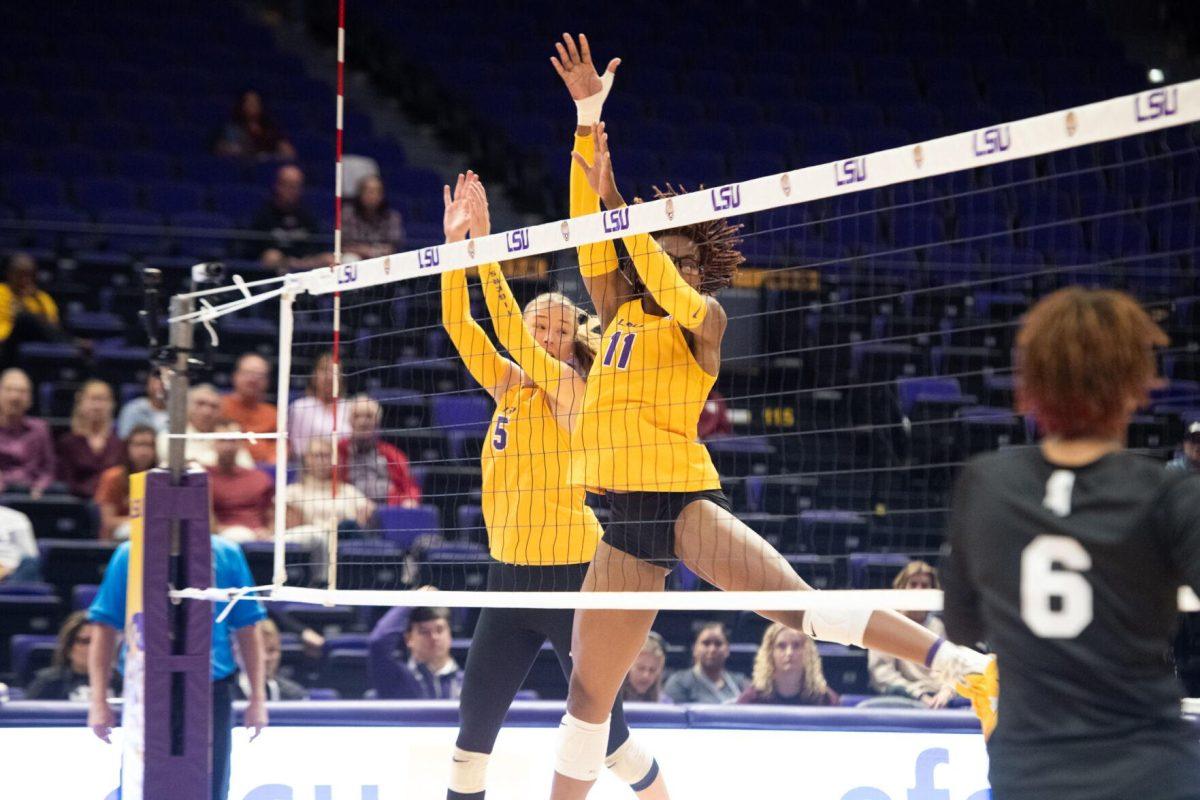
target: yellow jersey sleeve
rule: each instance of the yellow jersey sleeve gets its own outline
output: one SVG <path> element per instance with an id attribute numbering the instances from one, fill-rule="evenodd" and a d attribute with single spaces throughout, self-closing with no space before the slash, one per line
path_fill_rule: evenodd
<path id="1" fill-rule="evenodd" d="M 48 320 L 55 325 L 58 325 L 60 321 L 58 308 L 56 303 L 48 293 L 39 290 L 37 294 L 37 298 L 43 309 Z"/>
<path id="2" fill-rule="evenodd" d="M 618 264 L 615 246 L 611 240 L 581 246 L 577 250 L 582 277 L 589 278 L 609 273 L 617 269 Z M 600 211 L 600 197 L 590 186 L 582 169 L 572 158 L 570 169 L 570 217 L 586 216 Z M 576 134 L 574 141 L 574 150 L 591 163 L 595 161 L 595 135 L 581 136 Z"/>
<path id="3" fill-rule="evenodd" d="M 487 390 L 491 391 L 501 383 L 507 371 L 506 361 L 498 352 L 483 330 L 472 318 L 465 270 L 454 270 L 441 273 L 442 301 L 442 320 L 443 326 L 474 379 Z"/>
<path id="4" fill-rule="evenodd" d="M 479 271 L 486 303 L 497 335 L 501 343 L 530 378 L 548 393 L 552 393 L 558 382 L 566 376 L 565 371 L 568 367 L 548 353 L 533 337 L 524 323 L 522 312 L 516 303 L 500 265 L 494 261 L 480 266 Z"/>
<path id="5" fill-rule="evenodd" d="M 623 238 L 637 273 L 656 302 L 681 325 L 687 328 L 696 328 L 705 320 L 708 306 L 706 298 L 686 282 L 669 256 L 663 252 L 656 241 L 646 233 Z"/>
<path id="6" fill-rule="evenodd" d="M 5 283 L 0 283 L 0 341 L 7 341 L 11 335 L 13 327 L 15 314 L 14 304 L 15 298 L 9 286 Z"/>

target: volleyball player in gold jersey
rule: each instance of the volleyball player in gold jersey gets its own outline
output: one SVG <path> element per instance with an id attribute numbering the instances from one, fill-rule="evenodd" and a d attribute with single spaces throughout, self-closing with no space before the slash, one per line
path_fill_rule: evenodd
<path id="1" fill-rule="evenodd" d="M 582 312 L 562 294 L 540 294 L 521 312 L 498 263 L 480 266 L 480 278 L 496 334 L 514 361 L 501 355 L 471 316 L 465 271 L 442 273 L 443 325 L 474 378 L 497 403 L 482 455 L 482 503 L 493 563 L 489 568 L 488 589 L 496 591 L 578 591 L 601 532 L 593 511 L 584 504 L 584 490 L 569 484 L 570 429 L 575 424 L 595 351 Z M 545 641 L 549 638 L 566 676 L 570 674 L 570 641 L 573 613 L 567 609 L 484 609 L 479 617 L 468 654 L 460 700 L 461 725 L 452 762 L 448 800 L 480 800 L 484 795 L 487 762 L 505 714 Z M 629 736 L 619 697 L 610 704 L 614 722 L 605 748 L 611 770 L 645 800 L 661 800 L 668 795 L 655 760 Z M 490 233 L 486 194 L 476 175 L 460 175 L 454 191 L 444 188 L 446 242 Z"/>
<path id="2" fill-rule="evenodd" d="M 720 348 L 728 318 L 714 294 L 731 283 L 741 259 L 737 229 L 720 219 L 661 232 L 623 237 L 632 265 L 621 266 L 611 245 L 580 248 L 580 270 L 605 332 L 585 389 L 582 409 L 572 435 L 572 482 L 602 496 L 611 516 L 584 582 L 584 591 L 662 591 L 668 572 L 680 561 L 715 586 L 727 590 L 811 590 L 784 558 L 733 514 L 707 450 L 696 439 L 696 421 L 720 368 Z M 576 615 L 572 652 L 574 659 L 567 713 L 563 718 L 552 799 L 584 798 L 599 772 L 607 735 L 608 711 L 656 616 L 655 610 L 579 610 Z M 987 657 L 945 641 L 898 613 L 863 609 L 761 612 L 764 616 L 819 639 L 867 647 L 930 666 L 939 675 L 980 699 L 976 709 L 988 714 L 984 688 Z M 595 72 L 586 38 L 565 34 L 552 61 L 579 110 L 571 172 L 572 216 L 626 207 L 617 186 L 600 110 L 620 60 L 614 59 L 602 77 Z"/>

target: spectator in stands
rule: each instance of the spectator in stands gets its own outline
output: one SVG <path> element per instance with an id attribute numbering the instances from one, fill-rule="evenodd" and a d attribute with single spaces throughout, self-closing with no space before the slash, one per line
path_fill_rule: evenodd
<path id="1" fill-rule="evenodd" d="M 167 430 L 169 421 L 166 403 L 166 393 L 162 377 L 157 370 L 152 369 L 147 376 L 145 387 L 146 395 L 129 401 L 121 408 L 117 421 L 117 436 L 125 441 L 135 427 L 149 426 L 156 434 Z"/>
<path id="2" fill-rule="evenodd" d="M 28 516 L 14 509 L 0 506 L 0 584 L 37 581 L 41 581 L 39 552 L 31 521 Z"/>
<path id="3" fill-rule="evenodd" d="M 284 676 L 279 675 L 282 652 L 279 630 L 269 617 L 258 624 L 263 645 L 265 681 L 266 687 L 266 700 L 273 701 L 304 700 L 308 698 L 308 692 L 303 686 Z M 249 676 L 243 671 L 238 677 L 237 690 L 237 699 L 247 699 L 251 692 Z"/>
<path id="4" fill-rule="evenodd" d="M 296 165 L 283 165 L 278 170 L 270 199 L 257 211 L 250 224 L 251 229 L 270 234 L 273 240 L 271 245 L 259 251 L 259 258 L 264 266 L 282 271 L 332 265 L 332 253 L 315 253 L 316 248 L 310 240 L 319 226 L 316 218 L 303 202 L 304 174 Z"/>
<path id="5" fill-rule="evenodd" d="M 420 504 L 421 491 L 409 472 L 408 459 L 400 449 L 379 438 L 380 405 L 368 396 L 360 395 L 350 400 L 350 438 L 341 442 L 340 462 L 345 465 L 347 480 L 374 502 L 414 507 Z"/>
<path id="6" fill-rule="evenodd" d="M 55 480 L 56 462 L 49 427 L 45 421 L 26 416 L 32 404 L 33 386 L 25 372 L 17 368 L 9 368 L 0 375 L 0 492 L 26 488 L 34 499 L 40 498 Z"/>
<path id="7" fill-rule="evenodd" d="M 724 397 L 717 389 L 713 387 L 701 412 L 697 427 L 699 439 L 704 440 L 732 435 L 732 424 L 729 406 Z"/>
<path id="8" fill-rule="evenodd" d="M 303 456 L 310 440 L 318 437 L 329 438 L 334 430 L 334 411 L 333 393 L 334 367 L 331 354 L 325 353 L 317 358 L 307 385 L 305 396 L 289 405 L 288 434 L 294 456 Z M 343 401 L 337 404 L 337 431 L 349 432 L 349 404 Z"/>
<path id="9" fill-rule="evenodd" d="M 224 800 L 228 797 L 233 718 L 233 693 L 238 665 L 234 655 L 235 647 L 250 682 L 250 697 L 243 713 L 245 727 L 254 730 L 252 740 L 268 725 L 262 643 L 258 623 L 266 617 L 261 602 L 245 597 L 232 605 L 222 602 L 212 603 L 213 622 L 210 648 L 211 748 L 212 800 Z M 93 629 L 88 668 L 91 690 L 87 726 L 103 741 L 108 742 L 117 719 L 103 692 L 110 682 L 118 636 L 126 625 L 126 600 L 129 576 L 130 542 L 118 546 L 109 562 L 97 594 L 87 613 Z M 212 586 L 218 588 L 238 588 L 253 585 L 253 577 L 240 546 L 211 535 L 212 561 Z"/>
<path id="10" fill-rule="evenodd" d="M 134 427 L 125 439 L 122 457 L 118 464 L 109 468 L 101 475 L 93 498 L 100 511 L 100 529 L 99 538 L 103 541 L 129 539 L 128 525 L 130 514 L 130 474 L 152 469 L 158 462 L 156 447 L 157 433 L 151 426 L 139 425 Z"/>
<path id="11" fill-rule="evenodd" d="M 693 646 L 693 668 L 673 674 L 665 684 L 664 691 L 676 703 L 707 703 L 718 704 L 735 702 L 748 682 L 743 674 L 727 672 L 725 668 L 730 652 L 728 634 L 724 625 L 718 622 L 708 622 L 700 629 Z"/>
<path id="12" fill-rule="evenodd" d="M 1182 452 L 1167 464 L 1167 470 L 1194 473 L 1200 473 L 1200 421 L 1190 423 L 1187 428 L 1182 445 Z"/>
<path id="13" fill-rule="evenodd" d="M 221 399 L 221 417 L 239 422 L 242 431 L 250 433 L 275 433 L 277 429 L 277 406 L 265 401 L 271 370 L 266 358 L 254 353 L 246 353 L 239 358 L 232 377 L 233 391 Z M 275 463 L 275 440 L 263 439 L 255 442 L 248 442 L 247 447 L 254 461 L 260 463 Z"/>
<path id="14" fill-rule="evenodd" d="M 238 464 L 238 454 L 244 450 L 244 441 L 235 439 L 222 439 L 215 442 L 217 461 L 208 471 L 213 513 L 217 534 L 236 542 L 272 540 L 274 529 L 274 483 L 266 474 L 257 468 L 247 468 Z M 234 420 L 221 420 L 216 427 L 217 432 L 241 433 L 241 426 Z"/>
<path id="15" fill-rule="evenodd" d="M 296 157 L 296 150 L 285 134 L 265 108 L 261 97 L 257 91 L 247 90 L 240 95 L 233 109 L 228 122 L 221 131 L 214 147 L 215 154 L 222 156 L 264 160 L 271 159 L 291 160 Z"/>
<path id="16" fill-rule="evenodd" d="M 102 380 L 93 379 L 85 382 L 76 392 L 69 431 L 60 436 L 57 446 L 58 476 L 70 493 L 80 497 L 91 498 L 95 495 L 102 472 L 120 463 L 124 446 L 114 431 L 113 420 L 115 402 L 111 386 Z"/>
<path id="17" fill-rule="evenodd" d="M 342 209 L 343 252 L 354 255 L 346 260 L 373 258 L 402 251 L 405 238 L 405 233 L 400 213 L 388 205 L 382 180 L 378 175 L 366 175 L 359 181 L 356 198 Z"/>
<path id="18" fill-rule="evenodd" d="M 957 697 L 954 687 L 936 680 L 928 668 L 874 651 L 868 651 L 868 663 L 871 689 L 880 694 L 911 698 L 914 704 L 936 709 L 944 707 Z M 940 583 L 936 569 L 924 561 L 912 560 L 898 573 L 893 582 L 893 589 L 941 589 Z M 904 611 L 904 615 L 941 637 L 945 637 L 945 628 L 940 618 L 931 612 L 919 611 Z"/>
<path id="19" fill-rule="evenodd" d="M 622 688 L 623 701 L 632 701 L 656 703 L 670 703 L 671 699 L 663 690 L 663 675 L 666 659 L 665 645 L 661 636 L 655 632 L 651 631 L 628 673 Z"/>
<path id="20" fill-rule="evenodd" d="M 16 363 L 16 351 L 20 344 L 33 341 L 56 342 L 68 342 L 72 339 L 61 327 L 57 305 L 50 295 L 37 286 L 37 264 L 28 253 L 14 253 L 8 260 L 5 283 L 0 283 L 0 343 L 3 347 L 0 353 L 0 364 L 7 366 Z"/>
<path id="21" fill-rule="evenodd" d="M 87 611 L 77 611 L 68 616 L 60 629 L 51 665 L 37 672 L 26 691 L 26 698 L 32 700 L 89 701 L 91 689 L 89 684 L 88 663 L 94 626 L 88 623 Z"/>
<path id="22" fill-rule="evenodd" d="M 338 480 L 336 501 L 333 488 L 334 481 L 331 446 L 328 438 L 318 437 L 309 441 L 303 461 L 304 468 L 300 481 L 287 485 L 288 541 L 294 541 L 294 535 L 304 532 L 327 533 L 336 528 L 366 528 L 374 513 L 375 505 L 354 486 Z"/>
<path id="23" fill-rule="evenodd" d="M 741 704 L 818 705 L 839 705 L 840 697 L 826 683 L 816 642 L 806 635 L 774 622 L 766 631 L 756 656 L 751 683 L 736 701 Z"/>
<path id="24" fill-rule="evenodd" d="M 380 699 L 458 699 L 462 683 L 463 671 L 451 656 L 451 634 L 449 609 L 422 607 L 416 608 L 394 607 L 384 614 L 371 632 L 368 645 L 371 681 Z M 402 640 L 405 650 L 398 654 Z"/>
<path id="25" fill-rule="evenodd" d="M 215 387 L 210 384 L 200 384 L 191 388 L 188 394 L 188 421 L 186 435 L 215 433 L 220 416 L 220 397 Z M 185 452 L 186 460 L 196 463 L 205 468 L 215 465 L 217 460 L 215 440 L 206 438 L 190 438 L 186 441 Z M 168 457 L 169 438 L 167 431 L 159 432 L 157 447 L 160 459 L 165 461 Z M 255 467 L 254 461 L 244 447 L 237 452 L 237 465 L 250 469 Z"/>

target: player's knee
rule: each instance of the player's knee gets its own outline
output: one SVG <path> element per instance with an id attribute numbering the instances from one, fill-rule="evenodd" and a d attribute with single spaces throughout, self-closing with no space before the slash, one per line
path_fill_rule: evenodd
<path id="1" fill-rule="evenodd" d="M 566 713 L 560 725 L 555 769 L 557 773 L 576 780 L 587 782 L 595 781 L 604 763 L 610 719 L 607 715 L 602 723 L 589 723 L 575 717 L 570 713 Z"/>
<path id="2" fill-rule="evenodd" d="M 457 747 L 453 751 L 449 783 L 449 789 L 453 792 L 464 795 L 478 794 L 484 792 L 486 787 L 486 773 L 490 753 L 473 752 Z"/>
<path id="3" fill-rule="evenodd" d="M 621 780 L 630 785 L 634 792 L 638 792 L 648 788 L 657 777 L 659 770 L 656 759 L 638 742 L 631 737 L 605 759 L 605 765 Z"/>
<path id="4" fill-rule="evenodd" d="M 802 631 L 814 639 L 846 645 L 863 646 L 863 641 L 870 618 L 873 612 L 869 609 L 818 609 L 808 609 L 804 614 Z"/>
<path id="5" fill-rule="evenodd" d="M 613 697 L 604 698 L 605 693 L 597 680 L 588 676 L 581 669 L 576 669 L 572 672 L 569 684 L 568 709 L 573 714 L 591 717 L 595 717 L 608 711 L 612 707 Z"/>

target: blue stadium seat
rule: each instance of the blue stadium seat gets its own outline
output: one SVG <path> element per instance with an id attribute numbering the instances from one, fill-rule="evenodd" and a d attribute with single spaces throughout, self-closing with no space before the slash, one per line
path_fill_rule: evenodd
<path id="1" fill-rule="evenodd" d="M 3 179 L 6 200 L 20 209 L 31 206 L 61 206 L 65 204 L 66 191 L 62 180 L 56 177 L 33 174 L 10 175 Z"/>
<path id="2" fill-rule="evenodd" d="M 163 216 L 154 212 L 130 207 L 104 210 L 98 216 L 100 224 L 112 227 L 101 235 L 110 249 L 140 255 L 165 253 L 169 247 L 169 240 L 163 227 Z"/>
<path id="3" fill-rule="evenodd" d="M 801 528 L 807 540 L 813 543 L 816 553 L 822 555 L 844 555 L 866 545 L 869 536 L 870 524 L 867 518 L 855 512 L 834 510 L 810 510 L 799 513 Z"/>
<path id="4" fill-rule="evenodd" d="M 61 602 L 57 596 L 38 596 L 4 595 L 0 594 L 0 642 L 15 635 L 26 634 L 50 635 L 56 632 L 63 611 Z M 9 672 L 11 665 L 11 647 L 0 647 L 0 673 Z"/>
<path id="5" fill-rule="evenodd" d="M 136 187 L 132 182 L 116 178 L 81 178 L 74 181 L 74 193 L 76 201 L 81 207 L 96 212 L 131 209 L 137 205 L 136 196 Z"/>
<path id="6" fill-rule="evenodd" d="M 57 636 L 50 634 L 17 634 L 12 636 L 9 646 L 11 671 L 16 676 L 18 685 L 28 686 L 37 671 L 50 665 L 57 643 Z"/>
<path id="7" fill-rule="evenodd" d="M 908 563 L 911 559 L 905 554 L 867 553 L 851 553 L 848 558 L 848 569 L 851 589 L 890 589 L 894 578 Z"/>
<path id="8" fill-rule="evenodd" d="M 432 406 L 433 422 L 437 427 L 445 429 L 484 427 L 489 426 L 494 410 L 494 404 L 490 398 L 477 394 L 438 396 L 433 398 Z"/>
<path id="9" fill-rule="evenodd" d="M 204 200 L 204 187 L 200 185 L 166 180 L 145 183 L 144 190 L 147 207 L 157 213 L 166 216 L 182 214 L 201 210 Z"/>
<path id="10" fill-rule="evenodd" d="M 382 506 L 377 509 L 378 522 L 384 539 L 405 549 L 410 548 L 420 537 L 441 534 L 441 529 L 437 507 L 424 505 L 416 508 L 408 508 L 397 506 Z"/>
<path id="11" fill-rule="evenodd" d="M 170 222 L 181 254 L 195 256 L 201 258 L 222 258 L 228 250 L 229 242 L 223 236 L 199 235 L 199 232 L 208 231 L 215 232 L 229 230 L 235 227 L 233 220 L 223 214 L 197 210 L 170 215 Z M 186 235 L 191 231 L 196 231 L 196 234 Z"/>

